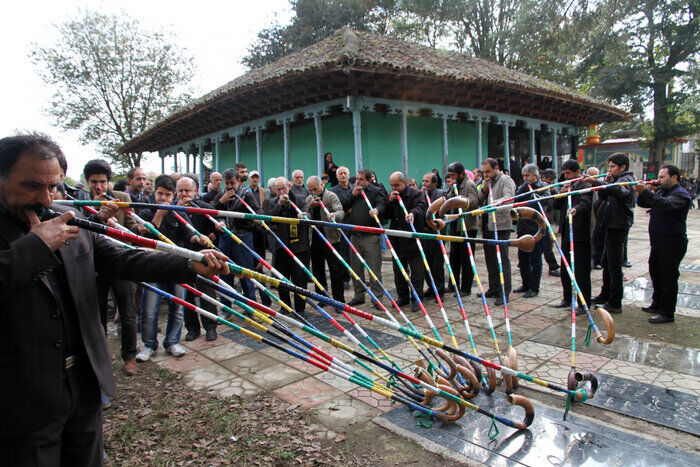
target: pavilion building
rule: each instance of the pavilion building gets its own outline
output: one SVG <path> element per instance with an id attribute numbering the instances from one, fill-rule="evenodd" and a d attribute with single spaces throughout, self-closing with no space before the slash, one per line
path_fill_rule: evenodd
<path id="1" fill-rule="evenodd" d="M 268 65 L 253 70 L 188 104 L 121 146 L 120 153 L 159 152 L 164 173 L 167 167 L 196 171 L 203 187 L 204 155 L 211 152 L 213 169 L 220 171 L 240 161 L 261 174 L 261 178 L 284 175 L 289 178 L 293 169 L 302 169 L 307 175 L 323 173 L 323 154 L 330 152 L 336 165 L 349 167 L 351 172 L 363 167 L 372 169 L 385 184 L 391 171 L 402 170 L 409 176 L 418 178 L 435 167 L 443 174 L 449 162 L 460 161 L 468 168 L 478 167 L 485 157 L 499 158 L 505 167 L 550 156 L 556 168 L 562 154 L 575 155 L 580 128 L 606 121 L 627 120 L 631 115 L 609 104 L 563 86 L 460 53 L 428 47 L 376 34 L 344 28 L 330 37 Z M 178 164 L 184 152 L 185 166 Z"/>

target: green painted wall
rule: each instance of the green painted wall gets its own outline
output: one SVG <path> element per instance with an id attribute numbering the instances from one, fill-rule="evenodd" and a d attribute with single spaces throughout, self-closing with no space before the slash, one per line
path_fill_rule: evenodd
<path id="1" fill-rule="evenodd" d="M 363 165 L 375 172 L 379 181 L 387 187 L 390 173 L 401 169 L 401 146 L 400 137 L 401 117 L 396 115 L 371 112 L 362 112 L 362 149 Z"/>
<path id="2" fill-rule="evenodd" d="M 430 171 L 435 168 L 442 174 L 442 119 L 428 118 L 416 116 L 407 116 L 408 167 L 408 176 L 416 179 L 419 186 L 421 186 L 423 174 Z"/>
<path id="3" fill-rule="evenodd" d="M 306 124 L 290 128 L 290 169 L 289 178 L 293 170 L 301 169 L 304 173 L 306 179 L 311 175 L 315 175 L 317 171 L 317 155 L 315 129 L 313 119 L 304 121 Z M 283 158 L 282 158 L 276 170 L 278 174 L 282 174 L 284 169 Z M 264 163 L 267 165 L 267 159 Z"/>
<path id="4" fill-rule="evenodd" d="M 349 112 L 343 114 L 321 119 L 324 152 L 332 152 L 334 163 L 338 166 L 345 166 L 349 169 L 351 176 L 355 176 L 354 147 L 354 138 L 352 122 L 352 116 Z M 315 154 L 315 132 L 313 132 L 314 156 Z M 311 119 L 311 128 L 313 128 L 313 122 Z"/>
<path id="5" fill-rule="evenodd" d="M 380 181 L 387 186 L 390 173 L 401 169 L 401 116 L 371 112 L 362 112 L 362 145 L 363 165 L 375 171 Z M 409 176 L 421 180 L 423 174 L 435 168 L 442 171 L 442 119 L 412 116 L 407 119 L 408 149 L 408 166 Z M 347 113 L 322 119 L 324 152 L 331 152 L 335 163 L 339 166 L 348 166 L 352 177 L 355 173 L 354 140 L 351 114 Z M 305 124 L 290 128 L 290 170 L 302 169 L 307 177 L 317 172 L 315 129 L 313 119 L 308 119 Z M 448 144 L 449 162 L 460 161 L 469 169 L 476 167 L 477 156 L 476 145 L 476 124 L 448 121 Z M 274 132 L 263 132 L 262 139 L 263 169 L 264 183 L 271 177 L 283 175 L 284 165 L 283 131 L 279 130 Z M 240 137 L 240 157 L 250 170 L 257 170 L 255 133 Z M 235 165 L 235 146 L 233 142 L 220 145 L 222 170 Z M 483 158 L 487 157 L 488 135 L 487 125 L 483 125 Z"/>
<path id="6" fill-rule="evenodd" d="M 471 170 L 477 166 L 477 132 L 475 123 L 463 123 L 456 121 L 448 121 L 448 162 L 460 161 L 467 169 Z M 486 159 L 488 152 L 488 132 L 487 125 L 482 125 L 482 157 Z"/>

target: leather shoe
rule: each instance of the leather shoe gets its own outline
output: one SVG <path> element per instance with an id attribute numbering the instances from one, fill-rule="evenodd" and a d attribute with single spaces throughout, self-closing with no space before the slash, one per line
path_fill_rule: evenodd
<path id="1" fill-rule="evenodd" d="M 365 302 L 364 298 L 356 297 L 353 298 L 353 299 L 348 302 L 347 301 L 347 305 L 355 307 L 354 306 L 360 305 L 365 303 Z"/>
<path id="2" fill-rule="evenodd" d="M 549 273 L 550 276 L 559 277 L 561 276 L 561 271 L 558 269 L 554 269 L 556 270 L 550 270 Z"/>
<path id="3" fill-rule="evenodd" d="M 521 286 L 513 290 L 514 293 L 524 293 L 528 291 L 528 288 L 524 286 Z"/>
<path id="4" fill-rule="evenodd" d="M 412 302 L 411 306 L 411 310 L 412 312 L 416 312 L 420 311 L 420 306 L 418 302 Z"/>
<path id="5" fill-rule="evenodd" d="M 500 306 L 504 305 L 503 296 L 499 296 L 496 300 L 495 302 L 495 306 Z M 510 299 L 509 298 L 508 294 L 506 294 L 506 300 Z"/>
<path id="6" fill-rule="evenodd" d="M 399 298 L 396 302 L 399 307 L 407 305 L 411 302 L 410 301 L 408 298 Z"/>
<path id="7" fill-rule="evenodd" d="M 555 305 L 554 304 L 554 308 L 567 308 L 571 306 L 571 301 L 569 300 L 562 300 L 561 302 Z"/>
<path id="8" fill-rule="evenodd" d="M 124 370 L 127 376 L 132 376 L 136 374 L 137 373 L 137 369 L 135 359 L 130 359 L 132 360 L 126 360 L 124 364 Z"/>
<path id="9" fill-rule="evenodd" d="M 206 341 L 213 341 L 217 339 L 217 332 L 215 329 L 211 329 L 206 332 Z"/>
<path id="10" fill-rule="evenodd" d="M 576 316 L 586 315 L 586 312 L 583 306 L 578 306 L 578 307 L 575 314 L 576 314 Z"/>
<path id="11" fill-rule="evenodd" d="M 529 290 L 522 296 L 525 298 L 529 298 L 534 297 L 538 295 L 538 292 L 533 290 Z"/>
<path id="12" fill-rule="evenodd" d="M 192 341 L 196 339 L 200 336 L 200 332 L 198 331 L 189 331 L 186 333 L 185 340 L 186 341 Z"/>
<path id="13" fill-rule="evenodd" d="M 654 304 L 652 304 L 648 306 L 644 306 L 640 309 L 643 309 L 641 310 L 647 313 L 657 313 L 658 311 L 657 307 L 654 306 Z"/>
<path id="14" fill-rule="evenodd" d="M 672 316 L 664 315 L 660 314 L 656 314 L 648 319 L 649 322 L 655 324 L 663 323 L 674 322 L 674 317 Z"/>
<path id="15" fill-rule="evenodd" d="M 622 266 L 623 267 L 628 268 L 632 267 L 632 264 L 628 261 L 626 261 L 621 264 Z"/>
<path id="16" fill-rule="evenodd" d="M 430 287 L 424 291 L 424 297 L 433 297 L 434 295 L 434 293 L 432 287 Z"/>
<path id="17" fill-rule="evenodd" d="M 468 289 L 462 288 L 460 288 L 461 295 L 464 296 L 470 296 L 471 294 L 471 288 L 467 290 Z"/>
<path id="18" fill-rule="evenodd" d="M 608 296 L 601 294 L 598 295 L 592 298 L 592 303 L 602 303 L 607 302 L 608 298 Z"/>
<path id="19" fill-rule="evenodd" d="M 621 307 L 614 306 L 609 303 L 605 303 L 597 305 L 597 307 L 603 308 L 607 311 L 612 314 L 619 314 L 623 313 Z"/>
<path id="20" fill-rule="evenodd" d="M 488 290 L 485 293 L 485 297 L 490 298 L 496 297 L 500 295 L 500 291 Z"/>

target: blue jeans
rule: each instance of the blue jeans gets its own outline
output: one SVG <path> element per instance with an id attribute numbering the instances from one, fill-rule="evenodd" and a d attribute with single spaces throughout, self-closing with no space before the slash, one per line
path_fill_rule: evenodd
<path id="1" fill-rule="evenodd" d="M 257 261 L 253 256 L 251 252 L 244 247 L 237 244 L 229 236 L 222 236 L 219 245 L 220 250 L 230 258 L 235 263 L 242 267 L 249 269 L 255 269 L 255 265 Z M 252 300 L 256 300 L 254 286 L 250 280 L 246 279 L 240 279 L 241 283 L 242 292 L 244 296 Z M 253 235 L 251 231 L 233 232 L 253 251 Z M 235 276 L 231 275 L 221 277 L 232 286 Z"/>
<path id="2" fill-rule="evenodd" d="M 144 304 L 141 317 L 141 334 L 143 345 L 157 351 L 158 345 L 157 335 L 158 333 L 158 319 L 161 300 L 161 296 L 154 292 L 149 290 L 143 290 Z M 163 346 L 167 348 L 175 344 L 179 343 L 180 339 L 183 322 L 183 306 L 170 302 L 168 305 L 168 317 L 164 342 Z M 153 285 L 158 288 L 184 300 L 187 291 L 182 287 L 174 284 L 168 284 L 158 283 Z"/>

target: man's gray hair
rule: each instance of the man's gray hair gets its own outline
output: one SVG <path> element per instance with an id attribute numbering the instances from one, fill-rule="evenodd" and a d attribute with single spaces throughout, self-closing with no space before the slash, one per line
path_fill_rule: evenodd
<path id="1" fill-rule="evenodd" d="M 311 175 L 313 176 L 309 176 L 306 181 L 307 186 L 312 181 L 316 183 L 320 186 L 322 186 L 322 181 L 320 177 L 316 175 Z"/>
<path id="2" fill-rule="evenodd" d="M 524 166 L 521 170 L 521 172 L 530 174 L 539 177 L 539 170 L 536 164 L 532 163 L 529 163 Z"/>

